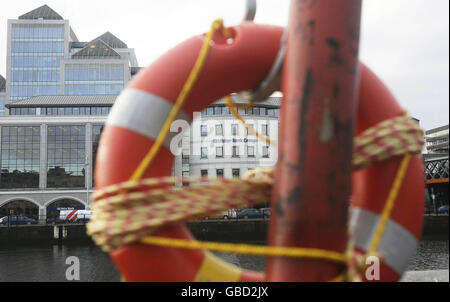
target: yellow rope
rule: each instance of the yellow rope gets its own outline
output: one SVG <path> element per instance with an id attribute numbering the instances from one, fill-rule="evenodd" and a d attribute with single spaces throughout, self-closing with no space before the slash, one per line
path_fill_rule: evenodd
<path id="1" fill-rule="evenodd" d="M 219 252 L 245 254 L 251 255 L 262 256 L 298 257 L 303 257 L 319 259 L 325 259 L 339 263 L 346 263 L 347 259 L 346 255 L 336 252 L 310 248 L 285 247 L 273 246 L 263 246 L 243 244 L 237 244 L 214 242 L 199 241 L 153 236 L 145 236 L 140 241 L 140 242 L 153 245 L 177 248 L 196 249 L 202 249 Z"/>
<path id="2" fill-rule="evenodd" d="M 232 114 L 237 119 L 243 124 L 246 129 L 260 139 L 273 146 L 277 146 L 277 143 L 272 141 L 267 137 L 260 134 L 252 127 L 246 123 L 244 119 L 240 116 L 236 110 L 236 108 L 247 109 L 253 106 L 253 102 L 251 102 L 243 106 L 239 105 L 235 103 L 234 102 L 230 96 L 226 96 L 225 99 L 227 106 Z"/>
<path id="3" fill-rule="evenodd" d="M 402 161 L 401 161 L 393 183 L 388 195 L 388 196 L 375 232 L 368 250 L 367 255 L 374 254 L 378 248 L 380 242 L 393 208 L 398 195 L 411 159 L 412 155 L 408 153 L 403 156 Z M 405 110 L 405 116 L 407 116 L 407 112 Z"/>
<path id="4" fill-rule="evenodd" d="M 177 99 L 156 140 L 149 151 L 134 172 L 130 179 L 131 180 L 137 180 L 141 178 L 152 161 L 157 154 L 165 139 L 170 129 L 170 126 L 177 116 L 194 85 L 206 61 L 209 50 L 210 43 L 213 37 L 214 32 L 221 28 L 225 37 L 229 37 L 229 31 L 224 28 L 222 19 L 218 19 L 213 21 L 210 29 L 205 38 L 198 57 L 193 68 Z"/>
<path id="5" fill-rule="evenodd" d="M 346 253 L 309 248 L 266 246 L 260 246 L 241 244 L 233 244 L 214 242 L 204 242 L 181 239 L 167 238 L 152 236 L 146 236 L 143 234 L 140 240 L 141 243 L 177 248 L 201 249 L 246 254 L 286 257 L 302 257 L 318 259 L 347 264 L 353 252 L 353 248 L 347 249 Z M 210 30 L 206 36 L 198 57 L 192 70 L 175 103 L 154 144 L 132 175 L 130 181 L 136 183 L 141 178 L 161 147 L 169 131 L 171 124 L 182 107 L 197 79 L 205 63 L 209 48 L 213 35 L 216 30 L 222 29 L 224 36 L 228 36 L 228 31 L 224 28 L 222 19 L 218 19 L 213 22 Z M 411 156 L 410 154 L 406 154 L 401 164 L 385 204 L 380 221 L 367 254 L 371 254 L 375 252 L 377 248 L 399 191 Z M 254 103 L 250 103 L 242 107 L 234 102 L 230 97 L 226 95 L 225 99 L 228 107 L 234 116 L 243 123 L 245 127 L 259 138 L 270 144 L 275 145 L 269 138 L 261 135 L 252 127 L 248 126 L 236 110 L 236 108 L 250 108 Z M 357 278 L 350 276 L 346 271 L 330 281 L 341 281 L 354 280 Z M 100 228 L 92 220 L 88 225 L 88 232 L 91 233 L 91 229 Z M 121 190 L 121 186 L 114 186 L 114 190 Z M 183 216 L 177 216 L 180 220 Z M 105 226 L 101 224 L 100 229 Z"/>

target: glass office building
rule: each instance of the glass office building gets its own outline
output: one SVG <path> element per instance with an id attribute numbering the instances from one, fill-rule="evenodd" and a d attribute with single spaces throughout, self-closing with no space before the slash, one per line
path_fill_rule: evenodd
<path id="1" fill-rule="evenodd" d="M 64 57 L 67 40 L 77 38 L 74 34 L 66 36 L 66 31 L 71 32 L 68 22 L 46 5 L 23 15 L 16 20 L 8 20 L 8 35 L 7 78 L 9 82 L 7 86 L 7 94 L 9 101 L 14 102 L 38 95 L 56 95 L 60 94 L 60 62 Z"/>
<path id="2" fill-rule="evenodd" d="M 133 49 L 111 33 L 107 32 L 87 42 L 79 41 L 67 20 L 45 4 L 15 19 L 9 19 L 7 23 L 7 67 L 5 77 L 0 77 L 0 213 L 10 213 L 10 208 L 17 212 L 35 216 L 42 220 L 58 206 L 89 208 L 90 204 L 89 196 L 93 191 L 93 175 L 97 150 L 101 131 L 116 98 L 127 83 L 140 69 Z"/>
<path id="3" fill-rule="evenodd" d="M 19 17 L 15 20 L 8 20 L 7 61 L 6 87 L 6 104 L 41 95 L 118 95 L 125 85 L 138 70 L 137 60 L 133 49 L 128 47 L 125 43 L 111 33 L 107 32 L 88 42 L 80 42 L 71 27 L 68 20 L 64 20 L 61 16 L 49 7 L 44 5 Z"/>

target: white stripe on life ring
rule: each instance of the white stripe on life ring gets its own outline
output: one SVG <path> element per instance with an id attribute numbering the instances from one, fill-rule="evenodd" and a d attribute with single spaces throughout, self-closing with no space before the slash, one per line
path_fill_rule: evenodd
<path id="1" fill-rule="evenodd" d="M 386 258 L 384 260 L 385 263 L 400 275 L 406 270 L 410 259 L 415 253 L 418 241 L 414 235 L 398 223 L 392 220 L 388 220 L 386 227 L 379 246 L 378 251 L 384 254 Z M 359 207 L 351 208 L 350 226 L 353 233 L 353 239 L 355 243 L 355 246 L 365 251 L 367 251 L 379 220 L 380 220 L 380 215 Z"/>
<path id="2" fill-rule="evenodd" d="M 125 88 L 118 97 L 109 115 L 105 124 L 109 125 L 122 127 L 131 130 L 155 141 L 173 106 L 172 103 L 156 95 L 132 88 Z M 164 142 L 164 146 L 170 149 L 170 140 L 178 133 L 169 132 Z M 181 119 L 191 123 L 191 118 L 181 110 L 175 120 Z"/>

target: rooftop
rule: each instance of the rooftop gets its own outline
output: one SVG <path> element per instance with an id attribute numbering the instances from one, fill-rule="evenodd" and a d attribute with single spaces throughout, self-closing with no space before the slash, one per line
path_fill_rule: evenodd
<path id="1" fill-rule="evenodd" d="M 4 91 L 6 88 L 6 82 L 5 77 L 4 79 L 2 75 L 0 75 L 0 92 Z"/>
<path id="2" fill-rule="evenodd" d="M 87 44 L 80 50 L 72 55 L 72 58 L 82 58 L 103 57 L 113 57 L 120 58 L 120 55 L 112 48 L 102 40 L 101 39 L 97 39 Z"/>
<path id="3" fill-rule="evenodd" d="M 12 103 L 6 105 L 7 108 L 30 107 L 38 107 L 49 106 L 47 107 L 57 106 L 61 107 L 66 106 L 80 106 L 103 105 L 113 105 L 118 95 L 58 95 L 46 96 L 42 95 L 33 97 Z M 256 104 L 266 105 L 265 106 L 279 107 L 281 102 L 281 97 L 271 97 L 264 101 Z M 233 96 L 235 103 L 239 103 L 243 104 L 245 102 L 234 97 Z M 225 104 L 224 99 L 220 99 L 213 104 Z"/>
<path id="4" fill-rule="evenodd" d="M 48 6 L 47 5 L 43 5 L 43 6 L 37 8 L 25 14 L 21 15 L 18 19 L 28 19 L 33 20 L 37 19 L 52 20 L 63 20 L 62 16 L 61 16 Z"/>
<path id="5" fill-rule="evenodd" d="M 128 48 L 127 44 L 126 44 L 111 33 L 109 32 L 110 31 L 106 32 L 100 36 L 92 40 L 92 41 L 101 40 L 111 47 L 114 48 Z"/>
<path id="6" fill-rule="evenodd" d="M 426 135 L 432 134 L 440 131 L 447 130 L 449 129 L 449 125 L 446 125 L 439 127 L 431 129 L 430 129 L 426 131 L 425 132 Z"/>
<path id="7" fill-rule="evenodd" d="M 14 103 L 7 104 L 4 106 L 8 108 L 29 107 L 52 107 L 75 106 L 80 106 L 103 105 L 113 105 L 118 95 L 59 95 L 45 96 L 41 95 L 18 101 Z"/>

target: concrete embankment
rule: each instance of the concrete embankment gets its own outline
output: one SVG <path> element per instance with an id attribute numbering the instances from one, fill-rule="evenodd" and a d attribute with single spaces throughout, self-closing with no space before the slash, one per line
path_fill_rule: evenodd
<path id="1" fill-rule="evenodd" d="M 65 225 L 39 225 L 15 226 L 11 227 L 3 226 L 0 227 L 0 246 L 14 244 L 63 244 L 93 243 L 91 238 L 86 233 L 86 226 L 82 224 L 69 224 Z M 269 220 L 257 219 L 248 219 L 246 220 L 210 220 L 190 222 L 187 226 L 196 238 L 200 240 L 207 240 L 239 242 L 266 242 Z M 431 237 L 438 236 L 444 238 L 448 238 L 449 230 L 449 215 L 443 216 L 425 216 L 423 232 L 423 237 Z"/>

